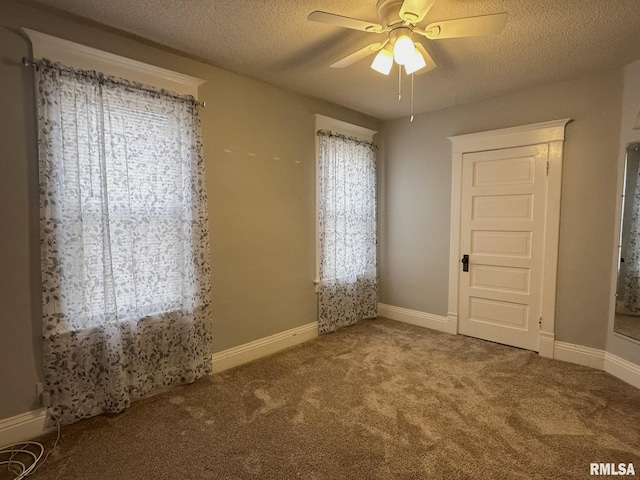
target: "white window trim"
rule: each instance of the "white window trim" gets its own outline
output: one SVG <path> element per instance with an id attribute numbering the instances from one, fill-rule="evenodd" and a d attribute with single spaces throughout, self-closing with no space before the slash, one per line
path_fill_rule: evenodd
<path id="1" fill-rule="evenodd" d="M 377 131 L 342 121 L 318 114 L 315 114 L 315 126 L 316 132 L 319 130 L 327 130 L 347 136 L 354 137 L 364 141 L 371 142 L 373 141 L 373 136 L 378 133 Z"/>
<path id="2" fill-rule="evenodd" d="M 320 250 L 319 239 L 319 225 L 318 221 L 319 215 L 319 179 L 318 175 L 319 169 L 319 156 L 320 154 L 319 141 L 317 134 L 317 130 L 328 130 L 332 132 L 355 138 L 369 142 L 373 142 L 373 136 L 378 133 L 377 131 L 318 114 L 314 114 L 315 124 L 315 155 L 316 159 L 315 164 L 316 192 L 315 215 L 315 277 L 314 282 L 316 294 L 318 291 L 318 286 L 320 281 L 319 276 Z"/>
<path id="3" fill-rule="evenodd" d="M 39 59 L 46 58 L 53 61 L 58 61 L 68 66 L 85 70 L 92 70 L 174 92 L 181 95 L 190 95 L 198 99 L 198 87 L 206 82 L 204 80 L 134 60 L 43 33 L 23 27 L 21 30 L 31 42 L 33 59 Z"/>

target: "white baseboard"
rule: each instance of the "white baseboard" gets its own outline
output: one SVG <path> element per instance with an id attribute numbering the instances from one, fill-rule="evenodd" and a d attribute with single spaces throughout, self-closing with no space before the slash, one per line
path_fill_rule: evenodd
<path id="1" fill-rule="evenodd" d="M 555 341 L 553 349 L 553 358 L 564 361 L 590 367 L 595 369 L 604 370 L 604 363 L 605 351 L 570 343 Z"/>
<path id="2" fill-rule="evenodd" d="M 447 332 L 453 334 L 457 334 L 458 332 L 458 313 L 450 312 L 448 312 L 447 317 L 448 324 L 447 328 Z"/>
<path id="3" fill-rule="evenodd" d="M 604 370 L 618 378 L 632 385 L 637 388 L 640 388 L 640 365 L 635 364 L 607 352 L 604 358 Z"/>
<path id="4" fill-rule="evenodd" d="M 318 336 L 318 322 L 313 322 L 308 324 L 282 332 L 216 353 L 212 357 L 212 367 L 214 373 L 220 372 L 233 367 L 252 361 L 279 351 L 305 342 Z"/>
<path id="5" fill-rule="evenodd" d="M 612 375 L 632 385 L 637 388 L 640 388 L 640 365 L 635 364 L 603 350 L 595 349 L 573 344 L 561 342 L 555 342 L 553 350 L 554 354 L 553 358 L 606 371 Z"/>
<path id="6" fill-rule="evenodd" d="M 378 306 L 378 316 L 383 317 L 402 322 L 449 333 L 455 333 L 455 331 L 451 332 L 450 323 L 446 317 L 408 309 L 379 303 Z"/>
<path id="7" fill-rule="evenodd" d="M 541 331 L 539 337 L 539 355 L 545 357 L 573 363 L 605 371 L 640 389 L 640 366 L 601 350 L 564 342 L 555 341 L 554 333 Z M 455 334 L 457 330 L 457 315 L 450 312 L 447 317 L 435 315 L 385 304 L 378 304 L 378 316 L 384 317 L 410 324 Z"/>
<path id="8" fill-rule="evenodd" d="M 539 334 L 539 343 L 538 352 L 540 356 L 548 358 L 554 358 L 554 349 L 555 337 L 554 333 L 550 332 L 540 331 Z"/>
<path id="9" fill-rule="evenodd" d="M 53 429 L 45 427 L 46 414 L 44 409 L 38 409 L 0 420 L 0 447 L 11 445 L 21 442 L 27 441 L 47 433 Z"/>
<path id="10" fill-rule="evenodd" d="M 554 333 L 541 331 L 539 337 L 539 356 L 546 357 L 577 364 L 605 371 L 640 389 L 640 366 L 602 350 L 586 347 L 580 345 L 556 341 Z M 456 333 L 457 315 L 449 313 L 446 317 L 384 304 L 378 304 L 378 316 L 449 333 Z"/>

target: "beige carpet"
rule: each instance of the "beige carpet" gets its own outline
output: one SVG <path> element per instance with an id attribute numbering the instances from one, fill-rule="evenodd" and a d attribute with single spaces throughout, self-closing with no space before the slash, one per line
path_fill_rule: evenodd
<path id="1" fill-rule="evenodd" d="M 94 418 L 63 429 L 60 446 L 32 479 L 441 479 L 589 479 L 589 462 L 632 462 L 640 474 L 640 391 L 604 372 L 540 357 L 534 353 L 461 336 L 454 336 L 384 319 L 365 322 L 258 361 L 136 403 L 124 414 Z"/>

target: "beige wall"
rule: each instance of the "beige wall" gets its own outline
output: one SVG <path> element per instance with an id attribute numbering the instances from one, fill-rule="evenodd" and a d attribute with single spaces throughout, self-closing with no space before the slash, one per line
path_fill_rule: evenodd
<path id="1" fill-rule="evenodd" d="M 29 45 L 17 29 L 26 27 L 207 80 L 199 94 L 208 106 L 201 111 L 210 218 L 215 351 L 221 350 L 305 324 L 316 320 L 316 297 L 313 289 L 315 220 L 314 112 L 377 130 L 378 120 L 323 102 L 313 100 L 139 43 L 131 39 L 40 10 L 3 1 L 0 5 L 0 217 L 3 226 L 0 240 L 0 419 L 35 408 L 35 384 L 41 377 L 39 257 L 36 154 L 32 72 L 20 65 L 20 58 L 29 53 Z"/>
<path id="2" fill-rule="evenodd" d="M 451 146 L 445 137 L 570 117 L 574 120 L 567 128 L 564 160 L 556 323 L 556 339 L 602 350 L 606 344 L 616 193 L 616 178 L 622 98 L 622 70 L 543 87 L 417 116 L 413 123 L 403 119 L 385 122 L 381 133 L 384 153 L 381 169 L 380 216 L 380 302 L 443 316 L 447 314 L 447 296 L 451 181 Z M 424 95 L 438 94 L 427 90 Z"/>

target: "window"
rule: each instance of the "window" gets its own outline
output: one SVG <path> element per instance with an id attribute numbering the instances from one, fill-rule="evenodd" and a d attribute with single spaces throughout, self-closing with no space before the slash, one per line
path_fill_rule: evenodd
<path id="1" fill-rule="evenodd" d="M 40 189 L 41 262 L 43 290 L 43 357 L 46 388 L 51 394 L 53 412 L 64 424 L 104 412 L 118 412 L 129 406 L 131 401 L 157 389 L 192 381 L 211 372 L 210 283 L 207 206 L 198 103 L 193 97 L 176 94 L 92 70 L 85 70 L 38 58 L 38 144 Z"/>
<path id="2" fill-rule="evenodd" d="M 315 132 L 323 130 L 366 142 L 371 143 L 374 135 L 379 132 L 373 130 L 318 114 L 315 114 Z M 315 284 L 319 284 L 320 249 L 319 234 L 319 227 L 318 223 L 320 218 L 319 208 L 320 200 L 320 176 L 319 178 L 321 156 L 320 147 L 320 137 L 316 134 L 316 232 L 316 273 Z"/>
<path id="3" fill-rule="evenodd" d="M 318 238 L 318 258 L 319 328 L 321 333 L 333 331 L 339 327 L 352 324 L 364 318 L 375 317 L 377 309 L 376 214 L 376 147 L 369 141 L 327 130 L 319 130 L 317 174 Z"/>
<path id="4" fill-rule="evenodd" d="M 66 233 L 57 240 L 55 261 L 63 267 L 57 274 L 60 281 L 64 308 L 73 329 L 80 329 L 101 321 L 106 316 L 116 321 L 136 319 L 181 309 L 184 303 L 185 279 L 191 275 L 188 259 L 193 249 L 193 240 L 187 232 L 192 213 L 194 173 L 191 168 L 194 124 L 193 104 L 187 101 L 165 97 L 76 71 L 61 70 L 54 73 L 60 95 L 56 95 L 56 107 L 49 108 L 59 126 L 61 148 L 55 152 L 55 163 L 48 166 L 56 176 L 56 194 L 61 201 L 56 210 L 56 228 Z M 46 138 L 48 152 L 57 149 L 56 140 Z"/>

